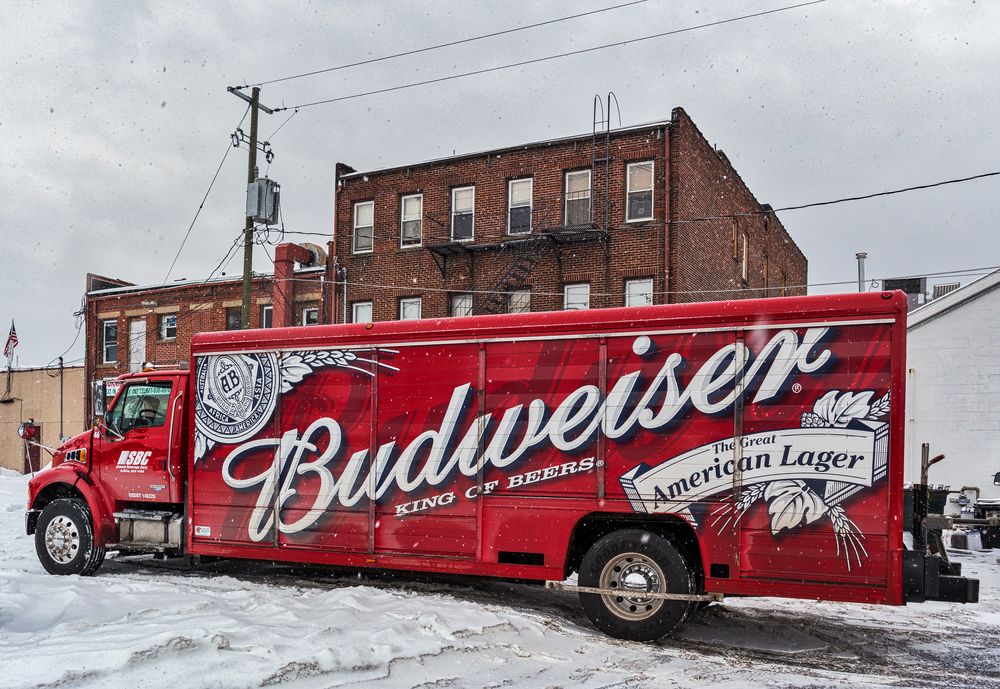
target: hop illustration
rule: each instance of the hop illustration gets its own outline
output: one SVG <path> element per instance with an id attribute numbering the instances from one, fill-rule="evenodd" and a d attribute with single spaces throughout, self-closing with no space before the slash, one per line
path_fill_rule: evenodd
<path id="1" fill-rule="evenodd" d="M 827 422 L 820 416 L 812 412 L 804 412 L 801 416 L 801 426 L 804 428 L 819 428 L 827 426 Z"/>

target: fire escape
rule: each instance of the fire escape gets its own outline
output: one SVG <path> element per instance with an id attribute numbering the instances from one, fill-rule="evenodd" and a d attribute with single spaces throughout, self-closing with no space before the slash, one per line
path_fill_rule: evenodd
<path id="1" fill-rule="evenodd" d="M 561 275 L 564 249 L 567 245 L 595 242 L 604 243 L 606 273 L 610 262 L 610 237 L 609 232 L 611 152 L 610 106 L 613 100 L 617 109 L 617 100 L 612 92 L 607 96 L 607 108 L 598 95 L 594 98 L 589 184 L 571 190 L 566 179 L 559 194 L 532 200 L 527 221 L 513 216 L 515 209 L 508 208 L 508 228 L 519 228 L 518 232 L 509 231 L 501 241 L 486 243 L 453 239 L 454 215 L 444 218 L 427 218 L 450 236 L 448 240 L 426 244 L 442 276 L 446 279 L 449 259 L 468 260 L 470 284 L 475 284 L 476 255 L 493 253 L 493 260 L 502 260 L 505 255 L 510 256 L 509 266 L 485 294 L 476 300 L 475 313 L 497 314 L 509 312 L 511 292 L 526 286 L 533 271 L 548 256 L 554 254 Z"/>

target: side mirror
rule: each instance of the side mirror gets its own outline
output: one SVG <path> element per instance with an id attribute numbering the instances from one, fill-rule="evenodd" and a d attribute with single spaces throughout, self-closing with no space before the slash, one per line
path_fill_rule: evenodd
<path id="1" fill-rule="evenodd" d="M 999 486 L 1000 486 L 1000 472 L 997 472 L 994 477 L 994 485 Z"/>
<path id="2" fill-rule="evenodd" d="M 94 417 L 104 417 L 106 413 L 107 399 L 107 394 L 104 380 L 98 380 L 93 382 L 92 398 L 93 406 L 93 413 Z"/>

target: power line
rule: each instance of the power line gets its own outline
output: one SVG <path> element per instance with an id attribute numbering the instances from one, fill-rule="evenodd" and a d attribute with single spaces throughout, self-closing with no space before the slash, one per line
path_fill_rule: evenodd
<path id="1" fill-rule="evenodd" d="M 948 180 L 927 184 L 914 186 L 853 197 L 849 197 L 827 201 L 791 206 L 775 209 L 775 212 L 800 209 L 820 206 L 831 205 L 851 201 L 863 200 L 878 197 L 892 195 L 917 190 L 927 189 L 941 186 L 965 182 L 1000 175 L 1000 171 L 995 171 L 971 176 L 967 177 Z"/>
<path id="2" fill-rule="evenodd" d="M 244 236 L 244 230 L 241 229 L 239 234 L 236 237 L 223 258 L 210 273 L 202 284 L 206 284 L 210 281 L 217 271 L 219 271 L 231 258 L 235 249 L 238 247 L 240 242 Z"/>
<path id="3" fill-rule="evenodd" d="M 379 89 L 274 109 L 277 112 L 294 108 L 298 109 L 348 100 L 422 86 L 524 66 L 557 59 L 589 53 L 610 48 L 623 46 L 664 37 L 783 12 L 825 2 L 827 0 L 811 0 L 811 1 L 697 25 L 663 32 L 655 34 L 577 50 L 462 73 Z"/>
<path id="4" fill-rule="evenodd" d="M 226 150 L 214 174 L 198 208 L 189 226 L 170 266 L 161 284 L 165 285 L 182 251 L 191 232 L 218 177 L 224 163 L 233 147 L 227 142 Z M 245 119 L 250 107 L 248 106 L 236 128 L 240 127 Z"/>
<path id="5" fill-rule="evenodd" d="M 298 113 L 298 109 L 295 109 L 271 134 L 267 139 L 269 143 L 279 131 Z M 268 162 L 268 166 L 271 164 Z"/>
<path id="6" fill-rule="evenodd" d="M 994 171 L 971 176 L 883 191 L 862 195 L 823 201 L 763 210 L 712 216 L 704 216 L 693 218 L 668 221 L 672 224 L 683 224 L 700 222 L 710 220 L 731 219 L 741 217 L 748 217 L 786 211 L 833 205 L 885 196 L 893 195 L 971 181 L 1000 175 L 1000 171 Z"/>
<path id="7" fill-rule="evenodd" d="M 635 0 L 625 3 L 567 16 L 493 32 L 481 35 L 397 53 L 316 70 L 241 86 L 235 88 L 244 89 L 254 85 L 260 86 L 312 76 L 374 63 L 397 58 L 414 55 L 435 50 L 508 34 L 614 10 L 646 2 L 648 0 Z"/>

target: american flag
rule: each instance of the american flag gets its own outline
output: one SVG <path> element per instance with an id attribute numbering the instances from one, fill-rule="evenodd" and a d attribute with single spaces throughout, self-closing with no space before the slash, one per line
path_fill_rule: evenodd
<path id="1" fill-rule="evenodd" d="M 10 331 L 4 350 L 4 355 L 9 360 L 13 358 L 13 352 L 18 343 L 18 339 L 13 320 L 12 322 Z"/>

